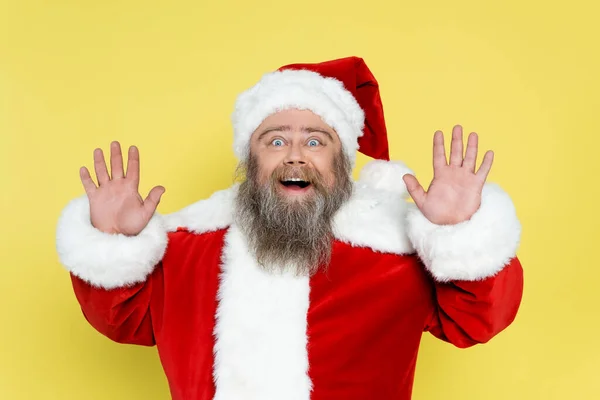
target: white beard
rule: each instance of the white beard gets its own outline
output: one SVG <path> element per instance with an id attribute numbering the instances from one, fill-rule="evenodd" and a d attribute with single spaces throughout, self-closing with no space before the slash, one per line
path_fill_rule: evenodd
<path id="1" fill-rule="evenodd" d="M 235 221 L 246 237 L 259 265 L 269 272 L 292 271 L 299 276 L 309 276 L 328 264 L 331 254 L 331 247 L 333 239 L 332 220 L 338 209 L 350 198 L 352 191 L 349 162 L 341 156 L 334 167 L 336 185 L 331 189 L 326 189 L 320 176 L 311 171 L 296 170 L 297 174 L 306 174 L 306 180 L 312 183 L 312 193 L 301 200 L 289 199 L 278 192 L 279 179 L 273 179 L 268 185 L 261 185 L 257 182 L 258 166 L 251 156 L 247 169 L 245 181 L 240 185 L 235 204 Z"/>

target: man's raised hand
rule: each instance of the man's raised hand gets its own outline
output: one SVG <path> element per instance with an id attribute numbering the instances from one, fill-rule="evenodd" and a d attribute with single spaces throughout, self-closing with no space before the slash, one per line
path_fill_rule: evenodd
<path id="1" fill-rule="evenodd" d="M 443 134 L 440 130 L 434 134 L 433 149 L 433 157 L 434 177 L 426 192 L 415 176 L 411 174 L 404 175 L 403 179 L 412 198 L 425 217 L 433 223 L 443 225 L 456 224 L 470 219 L 480 206 L 483 188 L 493 163 L 493 151 L 487 151 L 484 156 L 480 167 L 477 171 L 476 165 L 478 149 L 478 135 L 474 132 L 469 135 L 466 152 L 464 157 L 463 133 L 461 125 L 457 125 L 453 128 L 449 163 L 446 157 Z"/>
<path id="2" fill-rule="evenodd" d="M 87 168 L 80 167 L 80 177 L 90 203 L 91 222 L 94 227 L 106 233 L 119 233 L 130 236 L 136 235 L 142 231 L 151 219 L 165 190 L 162 186 L 154 186 L 144 200 L 139 193 L 140 161 L 138 148 L 132 145 L 129 149 L 128 160 L 126 173 L 124 172 L 123 161 L 120 144 L 115 140 L 111 145 L 111 153 L 110 160 L 112 177 L 109 175 L 102 150 L 98 148 L 94 150 L 94 167 L 97 179 L 98 185 L 93 181 Z"/>

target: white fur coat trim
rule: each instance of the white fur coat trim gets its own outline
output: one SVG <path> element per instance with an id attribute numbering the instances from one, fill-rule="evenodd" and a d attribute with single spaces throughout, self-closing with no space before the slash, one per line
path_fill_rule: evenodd
<path id="1" fill-rule="evenodd" d="M 215 362 L 213 372 L 216 385 L 215 400 L 309 400 L 312 385 L 308 373 L 307 333 L 307 313 L 309 305 L 309 278 L 292 276 L 287 274 L 276 275 L 262 271 L 249 252 L 245 238 L 234 224 L 226 233 L 219 288 L 215 330 Z"/>
<path id="2" fill-rule="evenodd" d="M 232 223 L 234 203 L 239 185 L 236 184 L 227 189 L 214 192 L 209 198 L 195 202 L 177 211 L 164 216 L 164 225 L 168 231 L 175 231 L 181 227 L 198 234 L 210 232 L 226 228 Z"/>
<path id="3" fill-rule="evenodd" d="M 339 240 L 357 247 L 367 247 L 382 253 L 405 254 L 414 253 L 414 249 L 407 235 L 405 220 L 408 207 L 408 193 L 401 177 L 407 173 L 413 173 L 402 162 L 396 161 L 389 162 L 376 160 L 367 164 L 361 171 L 359 180 L 355 183 L 353 196 L 340 210 L 334 218 L 334 236 Z"/>
<path id="4" fill-rule="evenodd" d="M 454 225 L 436 225 L 427 220 L 412 203 L 407 216 L 409 237 L 426 267 L 438 281 L 463 280 L 480 280 L 497 274 L 516 254 L 520 239 L 521 226 L 511 199 L 497 184 L 487 183 L 483 189 L 481 205 L 478 211 L 467 221 Z"/>
<path id="5" fill-rule="evenodd" d="M 107 289 L 131 285 L 139 282 L 143 282 L 162 258 L 167 246 L 167 233 L 160 215 L 155 214 L 142 232 L 136 236 L 131 237 L 120 234 L 110 234 L 102 232 L 92 225 L 90 219 L 90 210 L 88 198 L 84 195 L 73 200 L 66 206 L 58 220 L 56 242 L 59 259 L 68 271 L 95 286 Z"/>

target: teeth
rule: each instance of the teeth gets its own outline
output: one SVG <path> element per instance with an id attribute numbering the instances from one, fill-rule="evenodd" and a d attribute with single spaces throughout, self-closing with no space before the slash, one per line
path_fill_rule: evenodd
<path id="1" fill-rule="evenodd" d="M 296 182 L 301 182 L 304 180 L 297 178 L 288 178 L 290 179 L 285 179 L 285 181 Z"/>

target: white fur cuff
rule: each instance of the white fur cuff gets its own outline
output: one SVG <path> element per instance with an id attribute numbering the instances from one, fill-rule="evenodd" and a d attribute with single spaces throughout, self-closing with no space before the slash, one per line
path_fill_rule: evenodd
<path id="1" fill-rule="evenodd" d="M 135 236 L 127 236 L 120 234 L 109 234 L 96 229 L 91 223 L 88 197 L 84 195 L 71 201 L 64 209 L 58 221 L 56 243 L 60 261 L 71 273 L 97 287 L 108 289 L 125 286 L 144 281 L 164 255 L 167 245 L 167 232 L 163 225 L 160 214 L 155 214 L 142 232 Z"/>
<path id="2" fill-rule="evenodd" d="M 426 267 L 438 281 L 462 280 L 472 281 L 485 279 L 498 273 L 516 254 L 520 239 L 521 226 L 511 199 L 497 184 L 488 183 L 483 187 L 481 206 L 470 220 L 454 225 L 436 225 L 427 220 L 413 203 L 407 217 L 408 221 L 408 234 L 418 254 Z"/>

